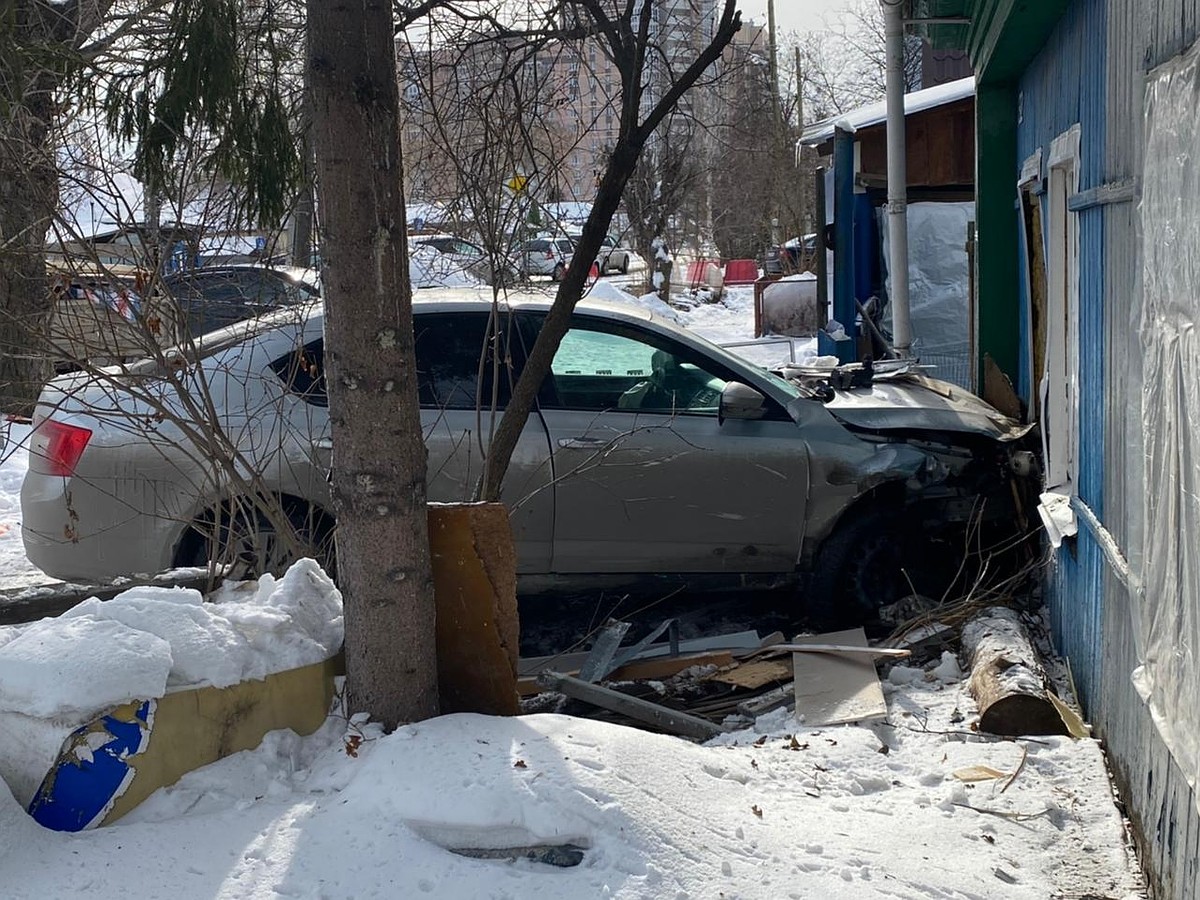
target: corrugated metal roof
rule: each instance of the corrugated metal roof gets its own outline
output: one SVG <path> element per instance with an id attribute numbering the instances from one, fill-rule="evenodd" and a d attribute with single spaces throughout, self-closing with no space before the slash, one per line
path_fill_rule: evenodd
<path id="1" fill-rule="evenodd" d="M 832 137 L 837 124 L 847 124 L 852 131 L 886 122 L 886 102 L 881 100 L 874 103 L 863 106 L 842 115 L 834 116 L 813 124 L 803 131 L 798 144 L 809 146 L 822 143 Z M 968 77 L 914 92 L 905 95 L 905 114 L 910 115 L 974 96 L 975 90 L 975 81 L 973 77 Z"/>

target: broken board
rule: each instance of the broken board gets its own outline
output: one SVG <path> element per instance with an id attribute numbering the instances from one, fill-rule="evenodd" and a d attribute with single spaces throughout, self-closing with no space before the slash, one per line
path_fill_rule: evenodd
<path id="1" fill-rule="evenodd" d="M 798 652 L 793 654 L 795 709 L 797 719 L 810 727 L 844 724 L 886 718 L 887 708 L 872 656 L 856 653 L 820 653 Z M 868 644 L 864 629 L 860 628 L 843 631 L 795 638 L 794 644 L 840 644 L 866 648 Z"/>
<path id="2" fill-rule="evenodd" d="M 789 659 L 768 659 L 748 662 L 713 674 L 708 679 L 737 687 L 753 690 L 769 684 L 778 684 L 791 680 L 793 676 L 793 667 Z"/>

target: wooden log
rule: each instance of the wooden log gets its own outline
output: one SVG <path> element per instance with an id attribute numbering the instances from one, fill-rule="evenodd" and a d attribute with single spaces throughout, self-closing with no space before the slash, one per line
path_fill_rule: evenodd
<path id="1" fill-rule="evenodd" d="M 1049 696 L 1049 687 L 1044 667 L 1026 630 L 1015 611 L 994 606 L 967 623 L 963 630 L 963 646 L 968 656 L 970 671 L 968 690 L 979 706 L 978 731 L 1005 736 L 1068 734 L 1068 729 Z"/>

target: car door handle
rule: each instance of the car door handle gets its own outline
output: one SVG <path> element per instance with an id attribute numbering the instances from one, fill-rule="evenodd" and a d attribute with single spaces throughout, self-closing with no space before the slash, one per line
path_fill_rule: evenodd
<path id="1" fill-rule="evenodd" d="M 558 447 L 565 449 L 597 449 L 605 446 L 610 442 L 602 438 L 578 437 L 573 438 L 563 438 L 558 440 Z"/>

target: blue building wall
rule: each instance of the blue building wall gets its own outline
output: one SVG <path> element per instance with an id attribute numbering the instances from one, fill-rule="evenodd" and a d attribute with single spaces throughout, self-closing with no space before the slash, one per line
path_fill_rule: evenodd
<path id="1" fill-rule="evenodd" d="M 1022 162 L 1041 149 L 1042 175 L 1045 179 L 1052 141 L 1076 124 L 1080 129 L 1079 193 L 1099 186 L 1104 182 L 1106 137 L 1105 70 L 1106 3 L 1102 0 L 1078 0 L 1067 11 L 1040 54 L 1027 69 L 1019 84 L 1018 153 L 1014 171 L 1014 192 Z M 1094 207 L 1076 212 L 1079 244 L 1079 443 L 1075 463 L 1076 486 L 1080 499 L 1101 519 L 1104 507 L 1105 410 L 1104 217 L 1102 208 Z M 1093 696 L 1101 677 L 1102 656 L 1098 639 L 1101 613 L 1100 567 L 1096 548 L 1085 539 L 1059 552 L 1049 594 L 1050 608 L 1060 652 L 1068 658 L 1082 700 Z M 1022 370 L 1028 371 L 1032 347 L 1028 310 L 1028 283 L 1022 283 Z M 1028 402 L 1036 388 L 1025 379 L 1022 387 Z M 1048 221 L 1045 194 L 1041 195 L 1043 223 Z"/>
<path id="2" fill-rule="evenodd" d="M 1197 796 L 1161 736 L 1130 677 L 1138 665 L 1136 576 L 1142 547 L 1142 503 L 1145 490 L 1141 473 L 1141 351 L 1136 324 L 1140 307 L 1138 276 L 1142 263 L 1136 199 L 1142 161 L 1144 81 L 1149 70 L 1186 50 L 1198 38 L 1200 0 L 1074 0 L 1019 81 L 1018 153 L 1014 164 L 1014 188 L 1022 162 L 1040 148 L 1045 162 L 1052 140 L 1076 123 L 1080 125 L 1080 180 L 1072 202 L 1079 233 L 1080 442 L 1076 462 L 1079 533 L 1055 553 L 1045 585 L 1057 649 L 1069 660 L 1084 709 L 1106 747 L 1134 832 L 1154 897 L 1180 900 L 1200 897 L 1200 819 Z M 1024 367 L 1030 359 L 1029 322 L 1023 308 L 1021 318 Z M 1025 375 L 1018 388 L 1027 400 L 1036 388 Z"/>

